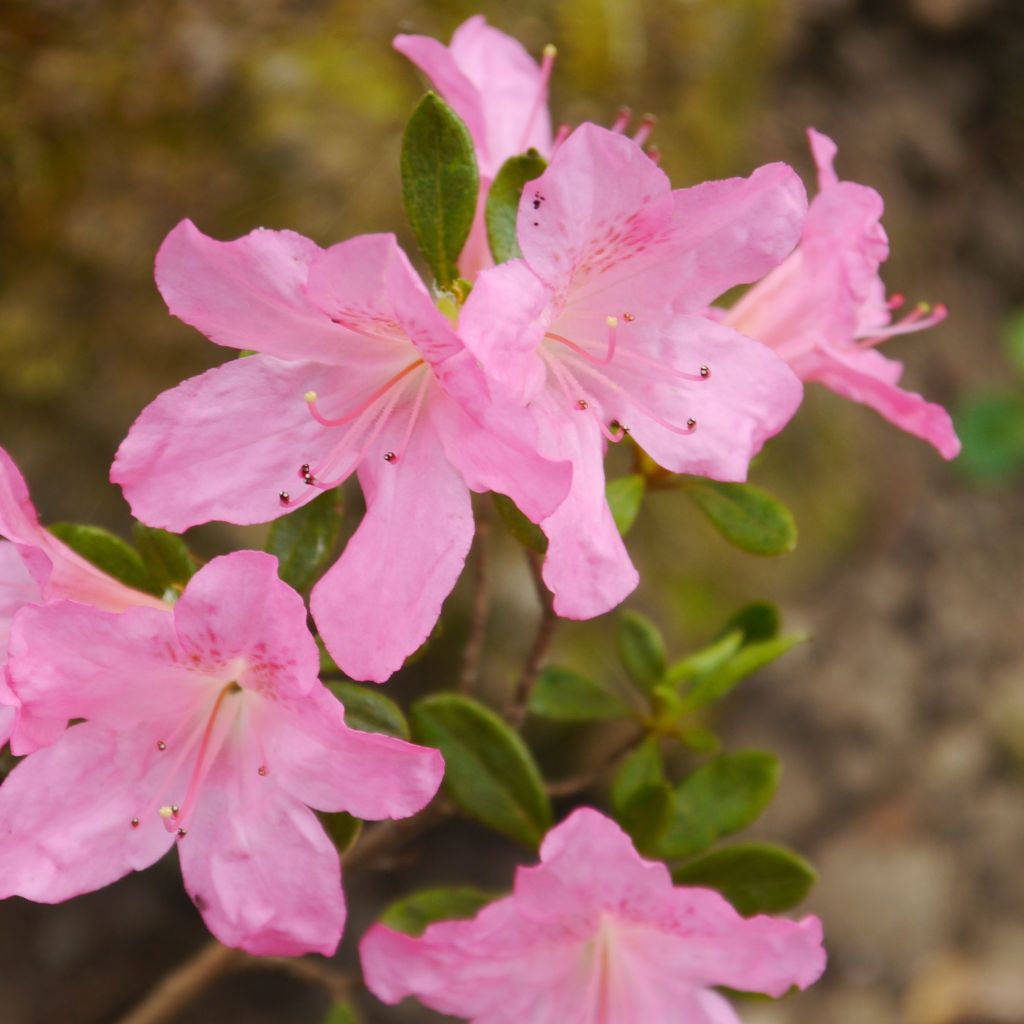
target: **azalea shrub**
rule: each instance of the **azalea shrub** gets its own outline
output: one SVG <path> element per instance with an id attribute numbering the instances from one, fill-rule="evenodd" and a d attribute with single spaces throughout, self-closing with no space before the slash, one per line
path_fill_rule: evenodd
<path id="1" fill-rule="evenodd" d="M 474 818 L 516 849 L 520 865 L 504 893 L 463 886 L 406 891 L 358 941 L 358 959 L 307 969 L 334 997 L 331 1022 L 350 1021 L 376 997 L 375 1020 L 403 998 L 479 1024 L 735 1023 L 744 992 L 777 997 L 815 982 L 826 966 L 819 920 L 788 916 L 813 886 L 815 870 L 796 852 L 765 842 L 720 842 L 752 824 L 776 794 L 781 764 L 769 751 L 724 750 L 704 711 L 798 642 L 764 600 L 740 608 L 700 650 L 685 651 L 623 602 L 641 583 L 624 539 L 649 491 L 674 488 L 688 495 L 728 542 L 756 556 L 784 554 L 797 539 L 791 513 L 747 478 L 752 459 L 797 413 L 808 381 L 867 406 L 952 459 L 960 447 L 947 412 L 899 385 L 902 366 L 878 350 L 887 339 L 940 323 L 946 311 L 888 294 L 878 273 L 889 252 L 878 192 L 838 177 L 836 143 L 813 129 L 807 132 L 818 178 L 812 199 L 794 169 L 776 162 L 739 177 L 674 189 L 649 143 L 653 118 L 553 127 L 546 99 L 555 50 L 535 59 L 517 42 L 475 16 L 449 42 L 399 35 L 394 44 L 432 83 L 406 125 L 401 157 L 402 198 L 426 277 L 391 234 L 361 235 L 325 248 L 291 231 L 258 228 L 238 240 L 213 240 L 188 220 L 173 228 L 156 255 L 155 281 L 171 313 L 229 352 L 225 363 L 158 396 L 136 419 L 110 470 L 138 519 L 131 543 L 84 524 L 41 525 L 18 467 L 0 450 L 0 737 L 9 748 L 0 796 L 0 896 L 55 903 L 100 888 L 177 850 L 186 891 L 216 942 L 175 980 L 190 993 L 241 957 L 333 956 L 347 924 L 342 868 L 401 870 L 423 834 L 453 815 Z M 480 572 L 461 677 L 400 703 L 387 685 L 436 630 L 474 541 L 474 495 L 493 495 L 490 518 L 508 528 L 535 580 L 540 620 L 519 677 L 495 699 L 477 688 L 490 580 Z M 614 722 L 615 749 L 574 773 L 546 777 L 523 729 L 531 718 L 578 730 Z M 558 621 L 612 616 L 621 662 L 598 679 L 548 656 Z M 265 551 L 231 551 L 202 564 L 180 534 L 209 521 L 271 523 Z M 339 488 L 360 487 L 366 514 L 344 540 Z M 610 445 L 627 450 L 631 471 L 608 480 L 604 466 Z M 139 1020 L 169 1019 L 176 1005 L 158 989 Z"/>

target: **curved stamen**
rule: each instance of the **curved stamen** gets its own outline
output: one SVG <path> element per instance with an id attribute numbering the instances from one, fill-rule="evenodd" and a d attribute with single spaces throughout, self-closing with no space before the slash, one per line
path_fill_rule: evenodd
<path id="1" fill-rule="evenodd" d="M 921 302 L 909 314 L 887 327 L 876 330 L 870 337 L 857 340 L 857 347 L 864 349 L 871 348 L 895 336 L 911 333 L 926 329 L 941 322 L 946 318 L 948 311 L 946 305 L 938 304 L 933 308 L 927 303 Z"/>
<path id="2" fill-rule="evenodd" d="M 638 145 L 642 147 L 649 137 L 656 123 L 656 117 L 652 114 L 648 113 L 643 115 L 638 128 L 633 137 L 633 141 Z"/>
<path id="3" fill-rule="evenodd" d="M 614 133 L 623 134 L 628 126 L 632 116 L 632 112 L 630 108 L 626 106 L 621 106 L 618 111 L 616 118 L 609 130 Z"/>
<path id="4" fill-rule="evenodd" d="M 317 405 L 318 396 L 315 391 L 307 391 L 304 397 L 311 414 L 316 421 L 326 427 L 341 426 L 357 417 L 385 394 L 396 384 L 418 367 L 425 364 L 423 359 L 417 359 L 408 365 L 371 393 L 365 400 L 350 411 L 335 419 L 326 418 L 320 411 Z"/>
<path id="5" fill-rule="evenodd" d="M 552 44 L 548 44 L 543 48 L 540 72 L 540 80 L 535 98 L 526 121 L 519 147 L 519 151 L 526 150 L 530 135 L 538 114 L 548 95 L 548 87 L 553 66 L 557 53 L 557 48 Z"/>
<path id="6" fill-rule="evenodd" d="M 545 337 L 564 345 L 586 360 L 596 365 L 606 365 L 610 363 L 615 355 L 617 339 L 617 330 L 618 320 L 614 317 L 607 317 L 606 321 L 608 329 L 608 335 L 607 348 L 604 356 L 600 358 L 596 357 L 574 341 L 554 332 L 546 332 Z"/>
<path id="7" fill-rule="evenodd" d="M 424 374 L 422 381 L 418 388 L 402 441 L 396 453 L 388 452 L 385 456 L 385 460 L 393 464 L 401 461 L 409 442 L 420 412 L 430 380 L 430 374 Z M 393 458 L 388 458 L 389 454 Z"/>

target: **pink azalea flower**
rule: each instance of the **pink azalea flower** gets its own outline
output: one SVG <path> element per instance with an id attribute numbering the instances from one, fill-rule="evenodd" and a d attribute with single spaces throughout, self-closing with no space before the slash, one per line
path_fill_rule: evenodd
<path id="1" fill-rule="evenodd" d="M 173 609 L 131 608 L 118 615 L 66 601 L 21 609 L 10 636 L 9 677 L 19 698 L 45 716 L 86 719 L 17 765 L 0 788 L 0 896 L 17 895 L 40 902 L 57 902 L 94 890 L 153 863 L 177 842 L 186 887 L 209 928 L 221 942 L 261 955 L 335 951 L 346 917 L 337 852 L 309 807 L 372 819 L 413 815 L 433 797 L 444 770 L 439 752 L 346 727 L 342 707 L 318 680 L 318 654 L 301 597 L 278 579 L 276 558 L 244 550 L 213 560 L 194 576 Z"/>
<path id="2" fill-rule="evenodd" d="M 548 84 L 555 56 L 554 47 L 546 48 L 539 66 L 518 41 L 488 25 L 483 15 L 475 15 L 457 28 L 448 47 L 433 38 L 415 35 L 397 35 L 392 45 L 425 73 L 439 93 L 465 123 L 474 142 L 481 179 L 476 218 L 459 260 L 460 273 L 471 280 L 479 270 L 492 264 L 483 216 L 490 185 L 504 161 L 533 147 L 546 158 L 553 145 L 547 101 Z"/>
<path id="3" fill-rule="evenodd" d="M 385 681 L 427 637 L 463 565 L 474 531 L 469 489 L 503 491 L 534 521 L 550 514 L 567 491 L 569 468 L 537 456 L 529 414 L 512 404 L 491 401 L 486 380 L 390 235 L 362 236 L 324 250 L 296 233 L 258 230 L 234 242 L 212 241 L 186 220 L 171 232 L 157 256 L 156 281 L 171 311 L 221 345 L 258 350 L 259 354 L 231 361 L 160 395 L 140 416 L 118 452 L 110 478 L 121 485 L 138 519 L 177 531 L 214 518 L 236 523 L 264 522 L 286 513 L 357 472 L 368 512 L 337 563 L 314 587 L 311 611 L 330 652 L 350 677 Z"/>
<path id="4" fill-rule="evenodd" d="M 801 383 L 775 354 L 701 315 L 710 299 L 736 284 L 758 279 L 788 254 L 798 238 L 806 206 L 804 189 L 794 171 L 781 163 L 762 167 L 749 176 L 673 191 L 666 176 L 632 139 L 585 123 L 558 149 L 544 174 L 525 188 L 518 215 L 518 237 L 524 257 L 482 272 L 462 312 L 461 334 L 490 376 L 520 402 L 529 403 L 542 425 L 539 436 L 542 455 L 571 460 L 574 472 L 569 498 L 541 524 L 550 541 L 544 575 L 560 615 L 582 619 L 608 611 L 631 591 L 638 580 L 604 499 L 603 454 L 606 440 L 620 440 L 626 427 L 636 442 L 666 469 L 730 480 L 744 480 L 750 457 L 787 422 L 801 400 Z"/>
<path id="5" fill-rule="evenodd" d="M 0 748 L 10 739 L 13 752 L 20 756 L 52 741 L 66 726 L 66 717 L 49 720 L 40 719 L 24 709 L 5 681 L 3 667 L 6 661 L 8 636 L 14 615 L 23 605 L 65 598 L 110 611 L 119 611 L 135 606 L 165 608 L 166 604 L 157 598 L 120 583 L 84 559 L 41 525 L 24 479 L 9 454 L 0 447 L 0 535 L 8 539 L 0 544 Z"/>
<path id="6" fill-rule="evenodd" d="M 360 950 L 366 983 L 373 993 L 390 1005 L 411 994 L 437 1011 L 466 1018 L 475 1024 L 671 1024 L 739 1024 L 726 999 L 710 989 L 717 985 L 780 996 L 793 985 L 805 988 L 819 978 L 826 964 L 819 920 L 809 916 L 798 922 L 761 916 L 744 919 L 717 893 L 701 888 L 674 888 L 665 865 L 642 860 L 621 828 L 595 810 L 581 808 L 549 833 L 541 848 L 541 865 L 517 870 L 513 894 L 485 907 L 474 919 L 434 923 L 417 939 L 377 924 L 363 939 Z"/>
<path id="7" fill-rule="evenodd" d="M 723 319 L 725 323 L 771 347 L 790 364 L 801 379 L 820 382 L 838 394 L 871 407 L 901 429 L 930 443 L 947 459 L 955 457 L 961 448 L 948 413 L 941 407 L 897 386 L 903 370 L 902 364 L 881 355 L 874 347 L 889 338 L 933 326 L 946 318 L 945 306 L 919 306 L 901 320 L 893 323 L 892 310 L 903 302 L 898 295 L 887 301 L 879 270 L 889 253 L 887 236 L 880 222 L 884 201 L 874 189 L 838 179 L 832 164 L 838 148 L 830 138 L 811 129 L 807 132 L 818 171 L 819 193 L 812 201 L 799 246 L 788 259 L 750 290 Z"/>

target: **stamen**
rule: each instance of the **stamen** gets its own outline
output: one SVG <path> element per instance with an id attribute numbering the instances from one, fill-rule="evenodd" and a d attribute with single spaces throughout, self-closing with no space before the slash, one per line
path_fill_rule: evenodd
<path id="1" fill-rule="evenodd" d="M 900 320 L 885 328 L 878 329 L 872 336 L 858 340 L 857 347 L 864 349 L 873 347 L 893 337 L 926 329 L 943 321 L 949 312 L 945 304 L 938 304 L 934 307 L 925 302 L 921 302 L 909 313 Z"/>
<path id="2" fill-rule="evenodd" d="M 629 312 L 624 312 L 622 316 L 623 320 L 630 323 L 634 322 L 636 320 L 636 316 Z"/>
<path id="3" fill-rule="evenodd" d="M 304 398 L 314 419 L 323 426 L 329 427 L 340 426 L 355 419 L 371 406 L 397 383 L 424 363 L 423 359 L 417 359 L 405 367 L 377 389 L 366 399 L 352 410 L 336 419 L 329 419 L 320 412 L 317 403 L 318 396 L 316 392 L 312 390 L 306 392 Z"/>
<path id="4" fill-rule="evenodd" d="M 649 137 L 658 119 L 653 114 L 647 113 L 642 116 L 638 129 L 633 137 L 633 141 L 638 145 L 642 147 Z"/>
<path id="5" fill-rule="evenodd" d="M 605 319 L 608 328 L 607 341 L 607 348 L 604 356 L 600 358 L 593 355 L 577 343 L 559 334 L 552 332 L 547 332 L 545 336 L 564 345 L 594 365 L 606 365 L 610 363 L 615 355 L 617 339 L 617 329 L 618 319 L 610 316 Z"/>
<path id="6" fill-rule="evenodd" d="M 430 379 L 430 374 L 425 374 L 418 388 L 403 438 L 397 454 L 389 451 L 385 456 L 385 460 L 391 463 L 399 462 L 408 445 L 414 428 L 419 416 Z"/>
<path id="7" fill-rule="evenodd" d="M 616 118 L 609 130 L 614 133 L 623 134 L 628 126 L 632 116 L 632 110 L 627 106 L 621 106 L 618 111 Z"/>
<path id="8" fill-rule="evenodd" d="M 888 300 L 886 304 L 887 308 L 891 310 L 895 310 L 901 308 L 905 302 L 905 296 L 900 293 L 894 293 Z"/>
<path id="9" fill-rule="evenodd" d="M 289 492 L 285 491 L 281 491 L 279 494 L 279 500 L 281 505 L 285 506 L 289 505 L 290 501 L 290 496 Z"/>
<path id="10" fill-rule="evenodd" d="M 159 740 L 156 745 L 157 749 L 162 752 L 167 749 L 167 745 L 165 741 Z"/>
<path id="11" fill-rule="evenodd" d="M 137 829 L 140 824 L 140 819 L 137 817 L 132 817 L 130 821 L 130 825 L 132 829 Z"/>
<path id="12" fill-rule="evenodd" d="M 183 828 L 178 828 L 176 834 L 178 839 L 182 839 L 186 837 L 187 833 L 187 830 Z"/>
<path id="13" fill-rule="evenodd" d="M 549 83 L 554 62 L 557 55 L 557 49 L 554 45 L 549 43 L 543 48 L 540 70 L 540 78 L 534 101 L 526 121 L 519 146 L 520 151 L 526 149 L 537 116 L 542 106 L 547 100 Z"/>
<path id="14" fill-rule="evenodd" d="M 655 166 L 659 166 L 662 158 L 662 152 L 658 146 L 651 146 L 647 148 L 646 152 L 649 158 Z"/>
<path id="15" fill-rule="evenodd" d="M 582 411 L 588 411 L 589 405 L 587 401 L 583 399 L 579 399 L 576 403 L 577 410 Z"/>
<path id="16" fill-rule="evenodd" d="M 563 123 L 559 127 L 552 143 L 552 155 L 565 141 L 571 132 L 570 125 Z"/>
<path id="17" fill-rule="evenodd" d="M 395 462 L 397 458 L 396 454 L 392 451 L 387 451 L 384 456 L 384 460 L 389 463 Z"/>
<path id="18" fill-rule="evenodd" d="M 257 771 L 259 776 L 264 777 L 268 775 L 268 768 L 264 765 L 260 765 Z"/>

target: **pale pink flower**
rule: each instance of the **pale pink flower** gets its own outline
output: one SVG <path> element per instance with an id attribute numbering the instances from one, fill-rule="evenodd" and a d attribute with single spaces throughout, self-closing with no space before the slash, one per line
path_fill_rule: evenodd
<path id="1" fill-rule="evenodd" d="M 946 307 L 919 305 L 901 320 L 893 322 L 892 311 L 903 303 L 900 295 L 888 300 L 878 270 L 889 254 L 888 239 L 882 226 L 883 200 L 874 189 L 838 179 L 833 164 L 837 148 L 830 138 L 810 128 L 808 135 L 818 171 L 819 192 L 811 204 L 800 243 L 791 256 L 749 291 L 723 318 L 723 322 L 767 345 L 785 359 L 803 380 L 816 381 L 845 397 L 869 406 L 902 430 L 928 441 L 947 459 L 957 456 L 961 446 L 948 413 L 941 407 L 897 386 L 904 366 L 881 355 L 874 347 L 887 339 L 933 326 L 946 318 Z"/>
<path id="2" fill-rule="evenodd" d="M 520 407 L 490 400 L 487 380 L 390 235 L 362 236 L 324 250 L 296 233 L 259 230 L 231 243 L 209 239 L 186 220 L 171 232 L 157 256 L 156 281 L 171 311 L 221 345 L 258 350 L 259 354 L 231 361 L 166 392 L 143 411 L 119 449 L 110 477 L 121 485 L 139 520 L 177 531 L 214 518 L 242 524 L 274 520 L 357 472 L 368 512 L 341 556 L 312 591 L 311 610 L 330 653 L 351 677 L 385 681 L 427 637 L 462 568 L 474 531 L 469 490 L 507 493 L 535 521 L 550 513 L 566 493 L 570 468 L 537 456 L 532 420 Z"/>
<path id="3" fill-rule="evenodd" d="M 638 580 L 604 499 L 603 457 L 606 440 L 619 440 L 627 427 L 635 441 L 666 469 L 728 480 L 744 480 L 750 457 L 788 421 L 801 400 L 801 385 L 782 359 L 701 314 L 711 299 L 736 284 L 757 279 L 783 259 L 797 241 L 807 202 L 799 177 L 785 164 L 762 166 L 750 176 L 675 190 L 637 143 L 617 133 L 585 123 L 558 149 L 544 174 L 524 189 L 518 215 L 518 239 L 524 256 L 481 273 L 459 321 L 462 336 L 490 376 L 516 400 L 529 404 L 540 423 L 541 454 L 571 460 L 574 472 L 570 496 L 541 524 L 550 541 L 543 573 L 559 614 L 580 619 L 603 613 L 626 597 Z"/>
<path id="4" fill-rule="evenodd" d="M 552 136 L 547 101 L 548 85 L 555 56 L 554 47 L 546 48 L 539 65 L 518 41 L 488 25 L 483 15 L 475 15 L 457 28 L 448 47 L 430 37 L 415 35 L 396 35 L 392 45 L 426 74 L 438 92 L 465 123 L 474 143 L 481 180 L 476 213 L 472 229 L 458 261 L 461 275 L 471 280 L 479 270 L 492 264 L 484 220 L 484 211 L 491 183 L 505 160 L 533 148 L 546 158 L 552 149 Z"/>
<path id="5" fill-rule="evenodd" d="M 387 1004 L 412 995 L 436 1011 L 487 1024 L 739 1024 L 727 1000 L 711 989 L 719 985 L 778 997 L 794 985 L 804 988 L 816 981 L 826 965 L 819 920 L 813 916 L 796 921 L 759 916 L 743 919 L 716 891 L 675 887 L 664 864 L 642 860 L 617 824 L 592 809 L 580 809 L 549 833 L 541 848 L 539 867 L 518 869 L 513 894 L 485 907 L 474 919 L 434 923 L 417 939 L 377 924 L 362 941 L 360 950 L 367 987 Z"/>
<path id="6" fill-rule="evenodd" d="M 118 611 L 135 606 L 165 608 L 165 603 L 153 596 L 127 586 L 109 576 L 77 554 L 40 524 L 24 479 L 9 454 L 0 447 L 0 536 L 7 538 L 7 542 L 0 542 L 0 748 L 10 738 L 13 753 L 22 755 L 50 742 L 64 730 L 66 719 L 41 720 L 23 709 L 3 678 L 8 636 L 12 618 L 23 605 L 65 598 L 106 610 Z"/>
<path id="7" fill-rule="evenodd" d="M 44 716 L 86 719 L 17 765 L 0 788 L 0 895 L 54 903 L 98 888 L 153 863 L 177 842 L 185 886 L 211 931 L 222 942 L 260 955 L 334 952 L 346 917 L 337 852 L 309 807 L 371 819 L 411 816 L 434 796 L 444 770 L 440 753 L 389 737 L 352 730 L 345 726 L 343 708 L 317 679 L 319 661 L 301 597 L 278 578 L 276 558 L 244 550 L 213 560 L 194 576 L 171 611 L 134 607 L 118 615 L 65 601 L 21 609 L 10 635 L 9 678 L 18 698 Z"/>

